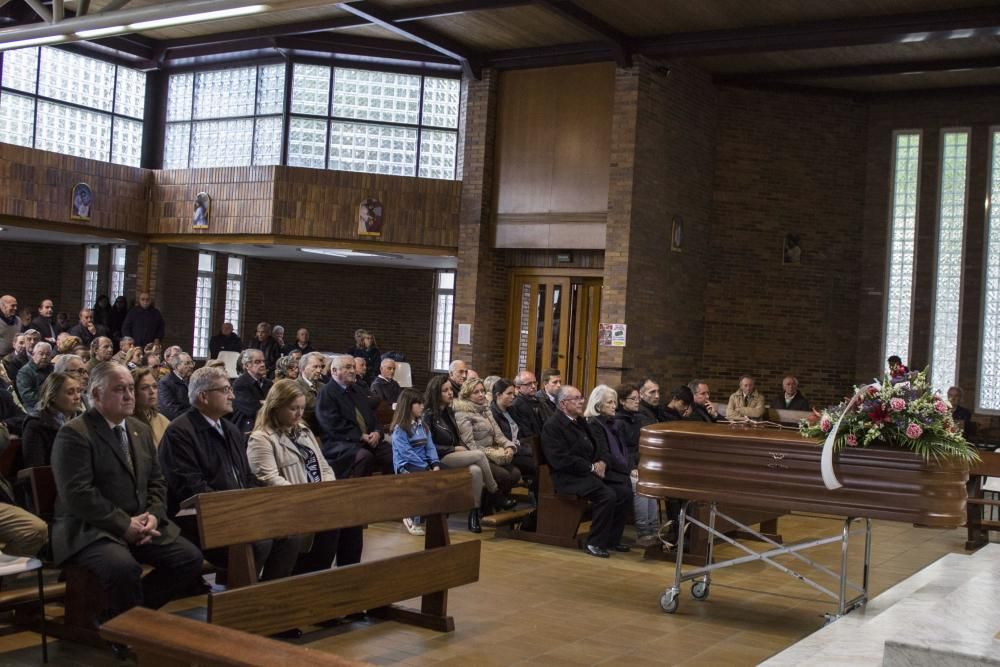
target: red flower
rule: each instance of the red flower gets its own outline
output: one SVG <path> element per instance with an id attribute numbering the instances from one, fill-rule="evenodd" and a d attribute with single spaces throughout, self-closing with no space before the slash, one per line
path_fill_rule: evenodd
<path id="1" fill-rule="evenodd" d="M 872 422 L 877 423 L 884 423 L 889 421 L 889 415 L 882 403 L 877 403 L 867 413 Z"/>

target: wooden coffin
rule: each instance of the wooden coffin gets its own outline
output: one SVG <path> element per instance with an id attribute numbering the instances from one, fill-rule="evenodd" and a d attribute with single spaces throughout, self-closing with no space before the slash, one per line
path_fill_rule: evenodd
<path id="1" fill-rule="evenodd" d="M 657 424 L 641 430 L 638 492 L 643 495 L 706 501 L 722 501 L 730 505 L 810 512 L 898 521 L 932 527 L 951 528 L 963 525 L 966 517 L 966 484 L 969 473 L 965 464 L 925 462 L 918 454 L 898 449 L 852 448 L 836 454 L 834 468 L 843 488 L 828 490 L 822 482 L 820 470 L 821 443 L 800 436 L 797 431 L 689 421 Z"/>

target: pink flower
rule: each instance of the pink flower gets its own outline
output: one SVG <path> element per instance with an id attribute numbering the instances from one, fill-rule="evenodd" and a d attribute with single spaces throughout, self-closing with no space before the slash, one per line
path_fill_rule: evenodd
<path id="1" fill-rule="evenodd" d="M 916 439 L 920 438 L 923 433 L 923 430 L 921 426 L 915 423 L 910 423 L 906 429 L 906 436 L 911 439 Z"/>
<path id="2" fill-rule="evenodd" d="M 832 423 L 830 419 L 824 416 L 820 423 L 820 428 L 824 433 L 828 433 L 832 427 Z"/>
<path id="3" fill-rule="evenodd" d="M 937 401 L 935 404 L 935 408 L 938 413 L 944 414 L 948 412 L 949 410 L 948 406 L 942 401 Z"/>
<path id="4" fill-rule="evenodd" d="M 903 411 L 906 407 L 906 401 L 901 398 L 897 397 L 890 400 L 890 406 L 891 410 L 895 412 L 899 412 Z"/>
<path id="5" fill-rule="evenodd" d="M 853 434 L 848 434 L 846 437 L 846 444 L 849 446 L 854 447 L 858 445 L 857 437 Z"/>

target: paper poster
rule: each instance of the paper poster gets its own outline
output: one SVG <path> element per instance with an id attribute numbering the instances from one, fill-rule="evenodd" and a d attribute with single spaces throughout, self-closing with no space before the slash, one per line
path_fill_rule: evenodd
<path id="1" fill-rule="evenodd" d="M 458 345 L 471 345 L 471 324 L 464 324 L 460 323 L 458 326 Z"/>
<path id="2" fill-rule="evenodd" d="M 626 347 L 626 337 L 627 325 L 615 323 L 599 323 L 599 336 L 598 343 L 600 346 L 621 347 Z"/>

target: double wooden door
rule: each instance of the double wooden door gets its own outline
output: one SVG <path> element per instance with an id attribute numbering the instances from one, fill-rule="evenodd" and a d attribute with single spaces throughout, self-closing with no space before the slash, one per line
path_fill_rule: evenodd
<path id="1" fill-rule="evenodd" d="M 509 303 L 506 375 L 511 378 L 521 369 L 527 369 L 539 376 L 545 368 L 559 368 L 564 384 L 572 384 L 587 393 L 593 386 L 596 378 L 597 340 L 602 278 L 591 274 L 569 275 L 535 271 L 517 271 L 513 274 Z"/>

